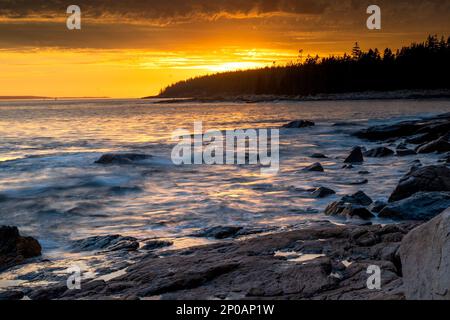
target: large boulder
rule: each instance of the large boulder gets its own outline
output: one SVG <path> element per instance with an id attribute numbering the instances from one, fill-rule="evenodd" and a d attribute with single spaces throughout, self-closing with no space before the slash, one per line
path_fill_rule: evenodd
<path id="1" fill-rule="evenodd" d="M 100 164 L 131 164 L 137 161 L 140 161 L 148 159 L 152 157 L 151 155 L 142 154 L 126 153 L 124 154 L 105 154 L 100 157 L 95 163 Z"/>
<path id="2" fill-rule="evenodd" d="M 294 120 L 296 121 L 289 122 L 289 123 L 282 126 L 284 128 L 302 128 L 315 126 L 315 123 L 311 121 L 305 120 Z"/>
<path id="3" fill-rule="evenodd" d="M 428 222 L 421 225 L 407 234 L 403 239 L 399 251 L 400 259 L 401 259 L 405 298 L 413 300 L 450 300 L 450 209 L 447 210 Z"/>
<path id="4" fill-rule="evenodd" d="M 379 217 L 386 218 L 408 220 L 428 220 L 434 217 L 446 209 L 450 207 L 450 192 L 419 192 L 408 198 L 393 202 L 384 207 L 379 214 Z"/>
<path id="5" fill-rule="evenodd" d="M 344 163 L 360 163 L 364 162 L 363 154 L 362 151 L 361 147 L 357 146 L 359 147 L 354 147 L 347 158 L 345 159 Z"/>
<path id="6" fill-rule="evenodd" d="M 435 152 L 442 153 L 450 151 L 450 144 L 449 140 L 450 136 L 448 133 L 447 135 L 443 136 L 438 139 L 432 141 L 421 146 L 417 148 L 417 152 L 420 153 L 430 153 Z"/>
<path id="7" fill-rule="evenodd" d="M 31 237 L 22 237 L 19 233 L 18 227 L 0 226 L 0 272 L 10 267 L 20 264 L 24 263 L 26 259 L 32 258 L 41 255 L 41 247 L 38 241 Z"/>
<path id="8" fill-rule="evenodd" d="M 414 168 L 400 180 L 398 185 L 389 198 L 389 202 L 392 202 L 407 198 L 418 192 L 437 191 L 450 191 L 450 169 L 443 165 L 439 166 L 428 166 L 420 168 Z"/>

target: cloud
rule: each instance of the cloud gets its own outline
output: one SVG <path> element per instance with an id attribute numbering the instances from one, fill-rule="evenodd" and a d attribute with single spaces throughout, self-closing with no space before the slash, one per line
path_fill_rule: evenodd
<path id="1" fill-rule="evenodd" d="M 65 14 L 65 9 L 72 4 L 77 4 L 82 8 L 83 16 L 89 19 L 108 19 L 133 20 L 166 23 L 174 23 L 191 19 L 201 19 L 212 20 L 221 17 L 236 18 L 265 16 L 275 14 L 319 14 L 324 11 L 330 1 L 316 0 L 202 0 L 151 0 L 147 1 L 139 0 L 118 1 L 114 0 L 77 0 L 73 1 L 61 0 L 0 0 L 0 16 L 7 19 L 48 18 L 57 18 Z"/>

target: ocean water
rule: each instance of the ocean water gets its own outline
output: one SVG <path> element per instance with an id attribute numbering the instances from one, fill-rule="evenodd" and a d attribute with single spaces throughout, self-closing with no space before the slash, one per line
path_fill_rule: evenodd
<path id="1" fill-rule="evenodd" d="M 450 111 L 450 100 L 379 100 L 355 101 L 277 102 L 248 104 L 238 103 L 194 104 L 190 103 L 160 104 L 150 100 L 81 100 L 77 101 L 0 101 L 0 225 L 14 225 L 19 227 L 22 233 L 36 237 L 43 245 L 44 253 L 63 252 L 71 240 L 97 235 L 118 234 L 146 238 L 163 237 L 188 245 L 197 243 L 189 235 L 202 228 L 220 225 L 240 225 L 248 227 L 287 226 L 307 220 L 318 220 L 328 218 L 322 213 L 327 204 L 347 194 L 362 190 L 375 200 L 386 200 L 402 175 L 409 169 L 413 160 L 420 159 L 425 163 L 435 163 L 435 156 L 418 156 L 378 158 L 367 158 L 365 163 L 350 170 L 342 169 L 342 162 L 353 146 L 360 145 L 369 148 L 379 144 L 358 140 L 351 133 L 366 126 L 433 115 Z M 293 119 L 308 119 L 316 122 L 316 127 L 300 129 L 281 129 L 280 134 L 280 169 L 278 175 L 262 175 L 257 166 L 217 165 L 194 165 L 176 166 L 171 162 L 170 155 L 175 142 L 171 140 L 171 133 L 178 128 L 193 131 L 193 121 L 203 121 L 204 129 L 276 128 Z M 132 165 L 118 165 L 106 166 L 93 163 L 102 155 L 109 152 L 135 152 L 153 155 L 151 159 Z M 329 158 L 319 160 L 325 169 L 324 173 L 300 171 L 306 166 L 318 160 L 309 157 L 314 152 L 325 153 Z M 337 195 L 322 199 L 315 199 L 305 190 L 323 185 L 336 190 Z M 363 179 L 369 179 L 365 185 L 352 185 Z M 368 175 L 358 174 L 362 170 L 370 171 Z"/>

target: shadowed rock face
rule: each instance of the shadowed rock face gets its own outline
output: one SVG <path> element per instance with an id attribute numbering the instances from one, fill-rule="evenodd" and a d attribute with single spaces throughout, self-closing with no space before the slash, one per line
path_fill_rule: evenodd
<path id="1" fill-rule="evenodd" d="M 344 163 L 360 163 L 364 162 L 364 160 L 361 147 L 354 147 L 349 155 L 345 160 Z"/>
<path id="2" fill-rule="evenodd" d="M 401 258 L 405 295 L 407 299 L 444 300 L 450 300 L 450 209 L 446 211 L 428 222 L 411 231 L 404 239 L 400 247 L 399 253 Z"/>
<path id="3" fill-rule="evenodd" d="M 151 158 L 151 156 L 150 155 L 140 154 L 105 154 L 100 157 L 95 163 L 100 164 L 132 164 L 133 162 L 145 160 Z"/>
<path id="4" fill-rule="evenodd" d="M 434 140 L 419 147 L 418 146 L 417 152 L 420 153 L 430 153 L 435 152 L 442 153 L 450 151 L 450 141 L 449 143 L 450 135 L 448 134 L 445 135 L 436 140 Z"/>
<path id="5" fill-rule="evenodd" d="M 0 272 L 10 267 L 23 263 L 26 259 L 39 256 L 41 253 L 41 247 L 37 240 L 33 238 L 29 237 L 24 237 L 20 236 L 18 229 L 16 227 L 0 226 Z"/>
<path id="6" fill-rule="evenodd" d="M 405 137 L 411 137 L 406 141 L 409 143 L 413 143 L 417 144 L 422 143 L 429 142 L 446 134 L 450 131 L 450 113 L 448 114 L 444 114 L 436 117 L 413 121 L 406 121 L 390 125 L 380 125 L 361 130 L 355 133 L 357 137 L 374 141 Z"/>
<path id="7" fill-rule="evenodd" d="M 427 220 L 431 219 L 446 209 L 450 207 L 450 192 L 418 192 L 411 197 L 390 203 L 381 210 L 378 217 L 386 218 L 408 220 Z"/>
<path id="8" fill-rule="evenodd" d="M 450 169 L 445 166 L 428 166 L 421 168 L 414 168 L 400 180 L 398 185 L 389 198 L 389 203 L 407 198 L 416 193 L 421 191 L 425 192 L 438 191 L 450 191 Z"/>
<path id="9" fill-rule="evenodd" d="M 305 120 L 296 120 L 282 126 L 284 128 L 303 128 L 315 126 L 315 123 L 311 121 Z"/>
<path id="10" fill-rule="evenodd" d="M 144 257 L 127 269 L 125 274 L 106 282 L 98 280 L 83 283 L 81 290 L 67 290 L 64 283 L 34 291 L 28 294 L 31 299 L 97 299 L 112 296 L 121 299 L 135 299 L 145 297 L 160 296 L 164 299 L 210 299 L 214 298 L 257 299 L 347 299 L 402 298 L 400 271 L 396 252 L 404 235 L 417 224 L 404 224 L 385 226 L 337 226 L 327 222 L 322 222 L 304 229 L 272 234 L 239 241 L 225 242 L 210 245 L 167 252 L 161 258 L 154 255 Z M 383 269 L 382 291 L 366 289 L 367 267 L 371 264 L 377 264 Z M 343 259 L 353 262 L 349 265 L 343 264 Z"/>
<path id="11" fill-rule="evenodd" d="M 386 157 L 394 154 L 394 151 L 388 148 L 384 147 L 378 147 L 364 152 L 364 156 L 371 157 Z"/>
<path id="12" fill-rule="evenodd" d="M 108 235 L 104 236 L 95 236 L 83 239 L 72 241 L 72 248 L 76 251 L 117 251 L 122 250 L 131 251 L 135 250 L 139 247 L 139 243 L 136 238 L 130 237 L 126 237 L 118 235 Z"/>

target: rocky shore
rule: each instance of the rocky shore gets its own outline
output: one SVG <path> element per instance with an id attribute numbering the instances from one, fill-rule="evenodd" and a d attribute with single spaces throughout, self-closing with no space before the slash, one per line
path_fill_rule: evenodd
<path id="1" fill-rule="evenodd" d="M 361 146 L 355 146 L 343 163 L 343 170 L 363 163 L 367 157 L 400 157 L 417 153 L 435 153 L 441 155 L 436 164 L 424 166 L 419 162 L 413 163 L 410 170 L 399 182 L 386 203 L 372 200 L 370 196 L 361 191 L 330 203 L 324 212 L 331 220 L 310 222 L 284 229 L 254 229 L 237 226 L 219 226 L 199 231 L 191 237 L 215 239 L 216 243 L 182 249 L 171 249 L 172 242 L 158 239 L 144 241 L 118 235 L 93 237 L 73 242 L 73 250 L 115 255 L 120 258 L 107 277 L 99 277 L 83 281 L 80 290 L 68 290 L 65 277 L 50 286 L 27 289 L 16 288 L 0 293 L 0 299 L 20 299 L 25 296 L 33 299 L 254 299 L 450 299 L 450 206 L 450 171 L 449 167 L 450 147 L 450 113 L 436 117 L 367 128 L 354 133 L 359 138 L 379 142 L 379 147 L 369 150 Z M 20 237 L 17 228 L 0 227 L 0 272 L 40 255 L 41 248 L 35 239 Z M 100 165 L 115 163 L 126 164 L 146 158 L 140 155 L 106 155 L 96 162 Z M 368 266 L 378 266 L 381 271 L 381 285 L 379 289 L 368 289 Z M 305 119 L 289 123 L 286 127 L 296 131 L 315 124 Z M 326 197 L 335 193 L 332 189 L 319 188 L 311 191 L 316 197 Z M 322 172 L 324 167 L 318 162 L 305 170 Z M 391 219 L 392 224 L 379 224 L 379 218 Z M 313 158 L 322 159 L 325 155 L 316 154 Z"/>

